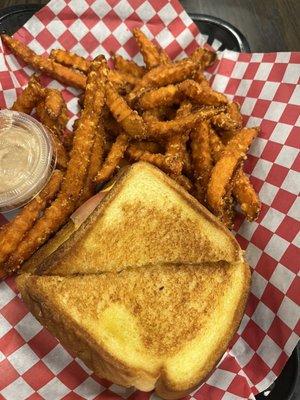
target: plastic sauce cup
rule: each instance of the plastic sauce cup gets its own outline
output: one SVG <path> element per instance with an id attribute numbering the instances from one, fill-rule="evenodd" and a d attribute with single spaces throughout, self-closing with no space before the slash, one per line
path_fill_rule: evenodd
<path id="1" fill-rule="evenodd" d="M 10 110 L 0 110 L 0 212 L 10 211 L 23 206 L 36 196 L 44 187 L 50 178 L 56 164 L 56 156 L 51 139 L 46 128 L 40 123 L 30 116 L 23 113 Z"/>

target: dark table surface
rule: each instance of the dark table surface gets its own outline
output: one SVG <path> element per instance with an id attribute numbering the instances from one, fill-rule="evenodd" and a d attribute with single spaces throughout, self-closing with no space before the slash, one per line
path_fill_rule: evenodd
<path id="1" fill-rule="evenodd" d="M 234 25 L 245 35 L 249 42 L 252 52 L 259 52 L 286 51 L 300 51 L 300 0 L 216 0 L 212 1 L 206 0 L 182 0 L 181 2 L 184 8 L 189 12 L 206 14 L 221 18 Z M 22 4 L 46 4 L 48 0 L 0 0 L 0 9 L 11 5 Z"/>
<path id="2" fill-rule="evenodd" d="M 188 12 L 206 14 L 220 18 L 230 23 L 239 29 L 246 37 L 250 45 L 252 52 L 293 51 L 300 51 L 300 0 L 216 0 L 212 1 L 204 0 L 181 0 L 181 3 Z M 48 0 L 0 0 L 0 9 L 10 6 L 21 4 L 46 4 Z M 297 388 L 292 400 L 296 400 L 300 398 L 300 380 L 298 380 Z"/>

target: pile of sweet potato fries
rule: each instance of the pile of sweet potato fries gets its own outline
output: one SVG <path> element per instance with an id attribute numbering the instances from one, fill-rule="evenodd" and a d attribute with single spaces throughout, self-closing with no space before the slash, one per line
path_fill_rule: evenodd
<path id="1" fill-rule="evenodd" d="M 171 61 L 166 52 L 156 46 L 137 28 L 133 32 L 146 66 L 141 66 L 118 55 L 113 55 L 114 69 L 109 68 L 104 57 L 100 55 L 92 61 L 60 49 L 52 50 L 49 57 L 37 55 L 24 44 L 9 36 L 2 34 L 2 39 L 12 52 L 38 71 L 56 79 L 60 82 L 84 90 L 83 95 L 79 99 L 81 110 L 79 118 L 75 121 L 73 132 L 66 130 L 68 119 L 66 103 L 58 90 L 43 87 L 36 75 L 32 76 L 27 86 L 13 104 L 12 109 L 29 114 L 34 113 L 35 117 L 49 129 L 57 155 L 57 168 L 43 191 L 24 207 L 17 217 L 0 229 L 0 276 L 4 277 L 15 271 L 66 222 L 75 209 L 96 193 L 100 184 L 107 182 L 126 161 L 130 163 L 141 160 L 154 164 L 174 179 L 208 208 L 228 227 L 232 227 L 235 200 L 249 221 L 256 219 L 260 210 L 260 201 L 242 167 L 249 147 L 258 133 L 258 128 L 243 128 L 238 104 L 228 101 L 226 96 L 213 90 L 202 72 L 215 61 L 215 53 L 200 47 L 187 58 L 179 61 Z"/>

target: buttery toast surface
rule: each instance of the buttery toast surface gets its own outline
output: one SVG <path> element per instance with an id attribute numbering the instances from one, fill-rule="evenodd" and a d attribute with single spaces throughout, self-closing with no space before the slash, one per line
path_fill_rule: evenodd
<path id="1" fill-rule="evenodd" d="M 250 284 L 249 266 L 243 261 L 236 263 L 204 263 L 200 265 L 159 265 L 100 274 L 69 276 L 42 276 L 23 274 L 17 278 L 17 283 L 23 298 L 35 316 L 70 350 L 78 356 L 99 375 L 118 384 L 135 387 L 147 391 L 155 388 L 158 394 L 166 398 L 177 398 L 186 394 L 206 377 L 224 353 L 242 318 Z"/>
<path id="2" fill-rule="evenodd" d="M 71 237 L 41 263 L 37 273 L 51 275 L 62 275 L 94 273 L 106 271 L 116 271 L 131 267 L 140 267 L 146 265 L 154 265 L 160 263 L 188 263 L 215 262 L 223 260 L 229 262 L 235 262 L 241 260 L 241 251 L 239 245 L 227 229 L 207 210 L 175 182 L 157 168 L 145 162 L 139 162 L 129 167 L 117 181 L 111 190 L 90 216 Z"/>

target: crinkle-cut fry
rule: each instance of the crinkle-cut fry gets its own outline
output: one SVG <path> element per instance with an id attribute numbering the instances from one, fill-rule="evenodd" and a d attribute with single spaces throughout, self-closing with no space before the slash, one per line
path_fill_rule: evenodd
<path id="1" fill-rule="evenodd" d="M 169 174 L 169 176 L 173 179 L 179 184 L 187 191 L 189 192 L 192 190 L 193 186 L 192 182 L 184 175 L 179 175 Z"/>
<path id="2" fill-rule="evenodd" d="M 226 112 L 213 118 L 211 122 L 217 129 L 221 130 L 222 138 L 222 142 L 226 143 L 232 138 L 237 130 L 241 129 L 243 121 L 242 116 L 240 112 L 240 108 L 239 103 L 233 102 L 228 104 Z"/>
<path id="3" fill-rule="evenodd" d="M 160 51 L 160 63 L 161 65 L 168 64 L 172 62 L 169 56 L 165 50 L 161 48 Z"/>
<path id="4" fill-rule="evenodd" d="M 128 84 L 132 86 L 134 86 L 138 84 L 140 80 L 140 79 L 126 72 L 119 71 L 115 70 L 109 70 L 108 77 L 110 81 L 111 82 L 118 88 L 122 88 L 126 86 Z"/>
<path id="5" fill-rule="evenodd" d="M 96 176 L 95 175 L 94 181 L 96 184 L 100 184 L 110 179 L 119 165 L 120 162 L 124 156 L 124 155 L 129 143 L 129 137 L 124 133 L 119 135 L 116 140 L 113 144 L 100 170 Z"/>
<path id="6" fill-rule="evenodd" d="M 217 128 L 220 129 L 230 131 L 234 131 L 240 128 L 238 123 L 233 119 L 231 117 L 228 113 L 227 110 L 226 112 L 218 114 L 218 115 L 213 117 L 211 120 L 212 125 Z"/>
<path id="7" fill-rule="evenodd" d="M 147 69 L 151 69 L 161 64 L 160 50 L 153 44 L 139 28 L 134 28 L 133 30 L 133 34 L 136 40 L 145 63 Z"/>
<path id="8" fill-rule="evenodd" d="M 120 55 L 115 54 L 114 56 L 113 54 L 113 59 L 115 67 L 115 69 L 119 71 L 120 72 L 124 72 L 133 76 L 137 78 L 142 78 L 146 71 L 144 67 L 138 65 L 132 60 L 128 60 L 124 58 Z"/>
<path id="9" fill-rule="evenodd" d="M 179 107 L 176 112 L 176 118 L 180 118 L 186 115 L 191 113 L 192 111 L 192 105 L 190 101 L 189 100 L 185 100 L 181 102 Z"/>
<path id="10" fill-rule="evenodd" d="M 189 79 L 179 83 L 178 87 L 182 94 L 186 96 L 196 102 L 207 105 L 217 105 L 226 104 L 228 101 L 227 97 L 223 94 L 215 91 L 210 88 L 196 82 L 193 80 Z"/>
<path id="11" fill-rule="evenodd" d="M 103 114 L 103 122 L 104 128 L 106 133 L 113 138 L 115 138 L 123 132 L 123 130 L 121 126 L 115 119 L 111 113 L 110 112 L 108 113 Z"/>
<path id="12" fill-rule="evenodd" d="M 19 57 L 35 69 L 43 72 L 47 75 L 55 79 L 64 84 L 78 88 L 84 89 L 86 84 L 86 76 L 70 68 L 64 66 L 56 62 L 51 58 L 38 55 L 32 50 L 27 46 L 18 40 L 9 36 L 5 34 L 2 34 L 1 37 L 3 41 L 11 50 L 15 55 Z"/>
<path id="13" fill-rule="evenodd" d="M 60 117 L 62 115 L 63 111 L 66 112 L 65 107 L 66 109 L 66 105 L 64 100 L 60 91 L 56 89 L 45 89 L 45 108 L 47 112 L 52 119 L 56 119 Z M 64 125 L 66 125 L 67 119 L 66 115 L 64 117 L 65 121 Z"/>
<path id="14" fill-rule="evenodd" d="M 128 99 L 130 103 L 134 102 L 147 88 L 153 88 L 158 87 L 165 86 L 169 84 L 175 84 L 189 78 L 193 76 L 197 69 L 198 64 L 188 59 L 177 62 L 179 63 L 161 65 L 148 71 L 128 96 Z"/>
<path id="15" fill-rule="evenodd" d="M 184 164 L 186 152 L 186 143 L 189 137 L 189 135 L 185 133 L 181 132 L 181 133 L 175 135 L 169 138 L 166 145 L 166 151 L 165 156 L 168 162 L 173 164 L 172 172 L 177 175 L 181 174 Z"/>
<path id="16" fill-rule="evenodd" d="M 12 110 L 29 114 L 31 113 L 33 109 L 44 96 L 43 88 L 39 82 L 39 78 L 35 75 L 32 75 L 28 83 L 28 84 L 17 98 L 12 106 Z"/>
<path id="17" fill-rule="evenodd" d="M 41 192 L 32 200 L 26 205 L 22 209 L 18 215 L 6 225 L 5 232 L 0 231 L 0 266 L 8 257 L 17 247 L 26 233 L 26 232 L 30 230 L 41 213 L 45 208 L 55 197 L 60 187 L 62 181 L 63 175 L 61 171 L 55 169 L 49 181 Z"/>
<path id="18" fill-rule="evenodd" d="M 160 153 L 164 152 L 164 147 L 160 143 L 152 141 L 133 141 L 131 144 L 135 146 L 135 148 L 136 148 L 143 151 L 147 151 L 151 153 Z M 128 146 L 131 147 L 131 146 L 132 145 Z"/>
<path id="19" fill-rule="evenodd" d="M 261 203 L 258 196 L 248 178 L 243 171 L 241 167 L 237 172 L 234 179 L 233 186 L 233 194 L 236 199 L 240 205 L 242 211 L 245 215 L 248 221 L 253 221 L 257 219 L 260 212 L 261 207 Z"/>
<path id="20" fill-rule="evenodd" d="M 143 117 L 147 125 L 148 131 L 148 137 L 163 138 L 168 138 L 176 134 L 192 129 L 198 121 L 203 120 L 210 119 L 212 116 L 224 111 L 224 107 L 206 107 L 200 109 L 194 113 L 188 114 L 181 118 L 168 121 L 160 121 L 155 117 L 145 113 L 144 112 Z"/>
<path id="21" fill-rule="evenodd" d="M 67 170 L 62 183 L 61 189 L 57 197 L 45 211 L 43 215 L 26 235 L 16 250 L 7 261 L 6 267 L 9 272 L 12 272 L 20 267 L 22 263 L 26 260 L 58 230 L 68 219 L 76 207 L 77 202 L 81 192 L 89 163 L 90 154 L 94 141 L 95 131 L 98 124 L 101 112 L 105 99 L 105 89 L 107 73 L 107 66 L 103 58 L 98 57 L 92 62 L 88 76 L 84 102 L 84 107 L 81 113 L 77 129 L 74 135 L 73 145 Z"/>
<path id="22" fill-rule="evenodd" d="M 50 53 L 50 57 L 58 63 L 63 65 L 67 67 L 71 67 L 85 73 L 87 73 L 91 63 L 91 61 L 84 58 L 74 53 L 61 49 L 52 49 Z"/>
<path id="23" fill-rule="evenodd" d="M 225 204 L 224 199 L 233 176 L 240 164 L 246 157 L 246 153 L 252 142 L 258 133 L 258 128 L 244 128 L 239 131 L 228 143 L 224 148 L 220 158 L 215 165 L 212 170 L 211 176 L 208 184 L 207 195 L 207 200 L 210 207 L 218 216 L 224 214 Z"/>
<path id="24" fill-rule="evenodd" d="M 177 162 L 175 159 L 160 153 L 153 153 L 149 151 L 141 149 L 136 144 L 130 144 L 127 149 L 127 154 L 131 160 L 136 161 L 145 161 L 150 163 L 156 166 L 167 173 L 171 173 L 178 176 L 178 169 Z"/>
<path id="25" fill-rule="evenodd" d="M 145 138 L 147 133 L 145 124 L 141 116 L 139 116 L 137 112 L 129 107 L 125 100 L 121 97 L 113 86 L 109 81 L 106 87 L 106 103 L 114 117 L 124 130 L 130 137 L 137 138 Z"/>
<path id="26" fill-rule="evenodd" d="M 36 107 L 36 117 L 44 126 L 48 128 L 48 132 L 51 137 L 54 149 L 56 153 L 57 159 L 57 168 L 65 170 L 67 167 L 69 159 L 68 155 L 60 139 L 61 134 L 60 129 L 57 124 L 57 121 L 53 120 L 48 114 L 45 107 L 45 103 L 43 99 Z"/>
<path id="27" fill-rule="evenodd" d="M 139 106 L 145 110 L 174 104 L 180 102 L 181 98 L 181 95 L 176 85 L 167 85 L 169 86 L 164 86 L 157 89 L 154 89 L 144 93 L 139 100 Z"/>
<path id="28" fill-rule="evenodd" d="M 103 160 L 105 139 L 105 134 L 103 125 L 100 121 L 97 128 L 93 146 L 91 152 L 90 161 L 83 189 L 78 202 L 78 207 L 95 194 L 96 190 L 96 185 L 94 179 L 98 172 L 101 168 Z"/>
<path id="29" fill-rule="evenodd" d="M 203 71 L 214 63 L 216 59 L 216 53 L 207 49 L 199 47 L 190 55 L 190 59 L 193 61 L 198 63 L 200 67 L 200 70 Z"/>
<path id="30" fill-rule="evenodd" d="M 213 162 L 211 154 L 210 145 L 210 130 L 208 122 L 199 122 L 191 133 L 191 151 L 192 165 L 194 173 L 194 180 L 196 192 L 196 197 L 201 203 L 205 204 L 206 200 L 206 193 L 208 184 L 213 166 Z"/>
<path id="31" fill-rule="evenodd" d="M 248 220 L 251 221 L 256 220 L 259 214 L 261 207 L 261 203 L 258 196 L 253 187 L 249 179 L 245 174 L 241 166 L 236 173 L 233 179 L 232 184 L 232 193 L 240 205 L 242 211 Z M 210 144 L 213 158 L 216 163 L 220 158 L 224 149 L 224 145 L 221 140 L 219 136 L 211 128 L 210 135 Z"/>

